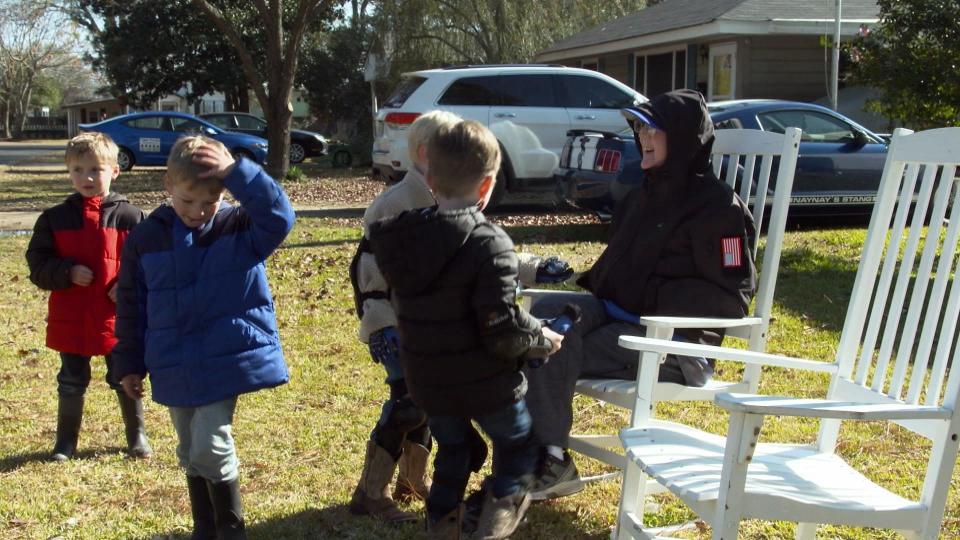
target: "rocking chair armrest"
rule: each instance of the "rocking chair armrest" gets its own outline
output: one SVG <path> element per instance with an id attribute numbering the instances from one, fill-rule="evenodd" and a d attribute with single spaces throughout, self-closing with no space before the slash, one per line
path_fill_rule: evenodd
<path id="1" fill-rule="evenodd" d="M 653 328 L 695 328 L 699 329 L 716 328 L 729 328 L 753 326 L 758 326 L 763 323 L 760 317 L 728 318 L 690 317 L 664 316 L 645 316 L 640 318 L 640 324 L 646 327 Z"/>
<path id="2" fill-rule="evenodd" d="M 773 366 L 832 374 L 838 370 L 838 364 L 832 363 L 803 359 L 733 348 L 665 340 L 625 335 L 621 335 L 618 341 L 620 346 L 632 350 L 654 352 L 660 354 L 672 354 L 682 356 L 702 357 L 736 361 L 746 364 L 766 366 Z M 640 355 L 642 362 L 645 355 Z"/>
<path id="3" fill-rule="evenodd" d="M 581 291 L 576 291 L 557 289 L 521 289 L 518 293 L 518 297 L 530 298 L 532 299 L 559 294 L 590 296 L 590 293 Z"/>
<path id="4" fill-rule="evenodd" d="M 715 396 L 715 404 L 733 413 L 757 414 L 771 416 L 805 417 L 871 421 L 882 420 L 949 420 L 952 414 L 950 410 L 942 407 L 891 403 L 871 403 L 822 399 L 815 399 L 723 393 Z"/>

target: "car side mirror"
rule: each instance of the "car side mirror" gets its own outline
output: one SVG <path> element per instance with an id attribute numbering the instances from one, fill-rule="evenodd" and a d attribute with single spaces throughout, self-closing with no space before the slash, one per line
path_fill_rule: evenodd
<path id="1" fill-rule="evenodd" d="M 854 130 L 853 144 L 858 147 L 863 146 L 870 142 L 870 140 L 867 135 L 863 132 L 859 130 Z"/>
<path id="2" fill-rule="evenodd" d="M 218 134 L 217 131 L 212 128 L 204 126 L 203 130 L 203 134 L 210 137 L 216 136 Z"/>

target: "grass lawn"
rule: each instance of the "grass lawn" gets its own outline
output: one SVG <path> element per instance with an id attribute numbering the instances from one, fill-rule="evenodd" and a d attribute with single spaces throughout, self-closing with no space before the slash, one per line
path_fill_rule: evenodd
<path id="1" fill-rule="evenodd" d="M 287 241 L 267 263 L 292 382 L 284 387 L 241 397 L 234 430 L 241 460 L 242 489 L 250 538 L 411 539 L 419 537 L 419 525 L 396 529 L 349 515 L 346 504 L 360 474 L 365 442 L 385 393 L 383 374 L 357 339 L 347 267 L 360 234 L 359 217 L 332 217 L 321 212 L 303 212 Z M 155 454 L 152 460 L 138 461 L 124 458 L 122 425 L 115 397 L 104 384 L 104 363 L 96 360 L 80 442 L 80 458 L 61 464 L 46 461 L 55 433 L 57 355 L 44 347 L 45 293 L 29 283 L 24 257 L 28 236 L 0 237 L 0 326 L 5 330 L 0 355 L 0 538 L 141 539 L 188 537 L 191 523 L 184 479 L 174 459 L 175 436 L 164 408 L 147 399 L 146 419 Z M 862 228 L 792 232 L 787 235 L 769 348 L 773 352 L 829 360 L 836 344 L 864 233 Z M 920 490 L 927 452 L 896 426 L 869 423 L 842 432 L 838 451 L 876 480 L 907 496 Z M 591 485 L 581 494 L 530 508 L 528 522 L 513 537 L 519 539 L 607 539 L 618 501 L 619 481 Z M 586 217 L 497 216 L 521 249 L 566 257 L 578 270 L 587 267 L 603 249 L 604 226 Z M 44 207 L 62 199 L 70 190 L 63 176 L 48 170 L 29 177 L 13 168 L 0 174 L 0 209 Z M 287 185 L 294 200 L 313 205 L 361 206 L 378 186 L 345 174 L 339 178 L 328 177 Z M 823 396 L 826 378 L 769 370 L 762 380 L 761 393 Z M 577 397 L 577 431 L 608 431 L 626 421 L 627 413 Z M 726 419 L 709 404 L 660 406 L 659 415 L 678 416 L 722 434 Z M 159 169 L 123 174 L 116 187 L 128 195 L 159 200 Z M 811 422 L 769 420 L 763 430 L 797 441 L 812 441 L 816 432 Z M 954 473 L 942 537 L 960 537 L 960 473 Z M 742 538 L 791 538 L 792 523 L 744 522 Z M 900 538 L 889 531 L 820 527 L 819 538 L 863 539 Z M 666 522 L 690 517 L 676 501 L 664 496 L 659 513 L 650 517 Z M 580 459 L 582 474 L 604 470 L 599 464 Z M 690 538 L 709 538 L 708 531 L 691 531 Z M 26 178 L 33 186 L 20 188 Z"/>

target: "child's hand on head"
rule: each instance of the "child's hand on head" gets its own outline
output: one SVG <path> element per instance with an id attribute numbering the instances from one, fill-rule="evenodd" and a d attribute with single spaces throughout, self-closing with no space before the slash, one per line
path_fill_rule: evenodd
<path id="1" fill-rule="evenodd" d="M 72 283 L 81 286 L 87 286 L 91 284 L 93 279 L 93 273 L 91 269 L 83 265 L 75 265 L 70 268 L 69 276 Z"/>
<path id="2" fill-rule="evenodd" d="M 224 179 L 232 170 L 235 165 L 235 161 L 232 155 L 223 147 L 206 144 L 195 151 L 192 159 L 194 163 L 203 167 L 207 168 L 207 170 L 198 174 L 199 178 L 211 178 Z"/>

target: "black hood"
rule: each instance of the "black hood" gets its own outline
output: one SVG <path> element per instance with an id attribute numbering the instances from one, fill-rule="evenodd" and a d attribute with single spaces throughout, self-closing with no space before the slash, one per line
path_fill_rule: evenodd
<path id="1" fill-rule="evenodd" d="M 658 95 L 649 101 L 634 107 L 653 119 L 659 129 L 665 130 L 667 137 L 667 158 L 664 164 L 659 167 L 646 171 L 649 176 L 657 180 L 667 180 L 669 184 L 670 191 L 685 190 L 687 182 L 707 173 L 714 136 L 714 129 L 702 94 L 694 90 L 682 89 Z M 635 139 L 638 149 L 643 152 L 638 138 L 635 133 Z"/>
<path id="2" fill-rule="evenodd" d="M 468 238 L 472 230 L 487 220 L 477 208 L 471 208 L 448 211 L 440 211 L 434 208 L 406 211 L 392 219 L 374 223 L 370 230 L 370 242 L 378 266 L 391 288 L 403 295 L 416 294 L 424 290 L 434 282 Z"/>

